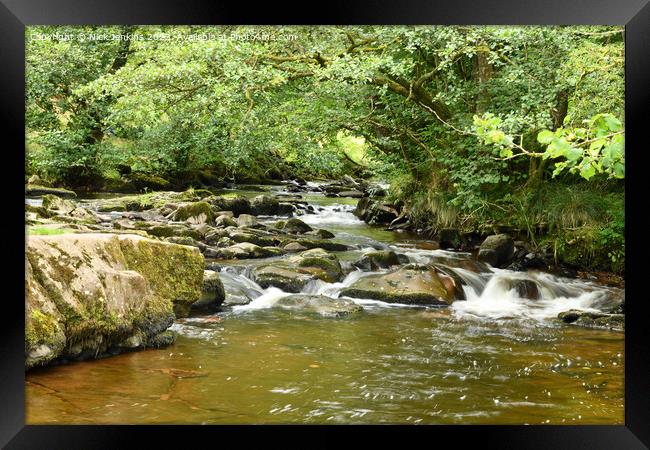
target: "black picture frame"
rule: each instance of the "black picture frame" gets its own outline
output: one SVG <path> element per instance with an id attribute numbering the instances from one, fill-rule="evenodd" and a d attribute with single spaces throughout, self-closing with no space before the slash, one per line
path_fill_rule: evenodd
<path id="1" fill-rule="evenodd" d="M 470 1 L 383 0 L 371 2 L 337 0 L 321 4 L 283 4 L 271 2 L 257 5 L 242 2 L 156 1 L 113 0 L 101 2 L 90 0 L 0 0 L 0 124 L 6 128 L 2 141 L 2 171 L 4 218 L 1 222 L 3 242 L 16 247 L 5 250 L 0 348 L 0 446 L 8 448 L 127 448 L 141 438 L 151 446 L 195 445 L 198 438 L 224 443 L 224 436 L 249 440 L 251 427 L 134 426 L 25 426 L 24 379 L 24 286 L 21 280 L 25 267 L 17 261 L 24 255 L 24 192 L 20 190 L 24 182 L 24 102 L 25 26 L 52 24 L 310 24 L 318 25 L 373 24 L 537 24 L 605 24 L 626 26 L 626 132 L 627 136 L 626 225 L 626 289 L 625 388 L 625 426 L 478 426 L 392 427 L 338 427 L 304 426 L 298 429 L 318 432 L 318 440 L 304 436 L 294 441 L 300 445 L 338 446 L 349 434 L 362 428 L 372 440 L 382 441 L 400 430 L 431 444 L 445 436 L 455 446 L 473 440 L 484 448 L 563 448 L 582 449 L 647 448 L 650 444 L 650 412 L 648 328 L 643 306 L 648 300 L 643 296 L 646 244 L 643 238 L 645 205 L 644 171 L 649 167 L 642 118 L 648 116 L 650 68 L 650 6 L 647 0 L 539 0 L 531 3 L 515 0 Z M 295 436 L 296 427 L 264 426 L 255 428 L 256 437 L 268 438 L 280 431 L 287 436 Z"/>

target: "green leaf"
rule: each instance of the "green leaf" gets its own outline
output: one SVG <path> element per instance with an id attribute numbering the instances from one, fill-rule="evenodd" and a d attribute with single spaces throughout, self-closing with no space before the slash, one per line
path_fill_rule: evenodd
<path id="1" fill-rule="evenodd" d="M 594 176 L 596 172 L 595 167 L 590 163 L 586 163 L 581 166 L 580 171 L 580 175 L 587 180 L 588 180 Z"/>
<path id="2" fill-rule="evenodd" d="M 554 137 L 555 136 L 553 132 L 548 130 L 543 130 L 538 134 L 537 138 L 538 142 L 544 145 L 547 145 L 551 143 Z"/>

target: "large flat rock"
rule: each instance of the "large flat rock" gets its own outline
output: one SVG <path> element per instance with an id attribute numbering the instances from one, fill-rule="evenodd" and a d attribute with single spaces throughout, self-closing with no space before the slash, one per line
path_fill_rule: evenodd
<path id="1" fill-rule="evenodd" d="M 203 286 L 204 260 L 197 248 L 148 239 L 137 235 L 92 233 L 28 237 L 26 253 L 26 307 L 25 311 L 26 331 L 26 368 L 45 364 L 59 358 L 78 358 L 95 357 L 107 351 L 118 352 L 122 349 L 146 347 L 169 341 L 160 337 L 172 323 L 175 315 L 187 314 L 191 304 L 200 298 Z"/>

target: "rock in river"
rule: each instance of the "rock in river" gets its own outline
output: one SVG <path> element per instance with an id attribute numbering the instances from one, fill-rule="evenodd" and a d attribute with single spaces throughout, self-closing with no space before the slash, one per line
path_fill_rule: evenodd
<path id="1" fill-rule="evenodd" d="M 360 279 L 349 287 L 342 290 L 340 296 L 380 300 L 391 303 L 441 305 L 450 305 L 454 300 L 462 298 L 462 289 L 453 278 L 441 272 L 432 266 L 424 265 L 409 264 L 389 273 L 368 276 Z"/>
<path id="2" fill-rule="evenodd" d="M 219 273 L 211 270 L 205 270 L 203 280 L 203 290 L 200 299 L 191 304 L 191 311 L 214 311 L 222 304 L 225 298 L 225 292 L 223 283 L 221 281 Z"/>
<path id="3" fill-rule="evenodd" d="M 44 236 L 29 236 L 26 252 L 27 261 L 25 322 L 26 326 L 26 368 L 46 364 L 56 359 L 88 358 L 122 349 L 155 345 L 170 341 L 159 336 L 173 323 L 175 312 L 182 315 L 202 294 L 204 260 L 198 249 L 145 238 L 135 235 L 94 233 Z"/>
<path id="4" fill-rule="evenodd" d="M 498 267 L 508 264 L 514 255 L 514 242 L 512 238 L 506 234 L 500 234 L 496 235 L 492 235 L 487 237 L 481 245 L 478 254 L 478 259 L 491 265 L 491 266 Z"/>
<path id="5" fill-rule="evenodd" d="M 361 312 L 363 308 L 352 301 L 345 299 L 335 299 L 321 295 L 291 295 L 277 300 L 275 306 L 296 311 L 302 313 L 311 313 L 326 317 L 332 317 L 337 318 L 344 317 Z"/>

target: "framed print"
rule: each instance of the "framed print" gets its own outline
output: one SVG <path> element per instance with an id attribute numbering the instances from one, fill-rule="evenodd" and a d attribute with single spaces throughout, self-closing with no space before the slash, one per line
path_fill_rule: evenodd
<path id="1" fill-rule="evenodd" d="M 644 1 L 562 3 L 552 0 L 525 6 L 500 2 L 437 4 L 428 2 L 327 4 L 316 17 L 291 7 L 159 2 L 89 4 L 75 1 L 3 1 L 0 47 L 3 55 L 3 121 L 7 126 L 5 235 L 25 264 L 8 263 L 7 319 L 2 342 L 4 354 L 2 444 L 12 448 L 128 445 L 132 436 L 187 443 L 181 430 L 213 440 L 212 433 L 246 433 L 367 431 L 383 440 L 386 430 L 461 440 L 476 439 L 496 448 L 644 448 L 648 445 L 647 334 L 643 321 L 644 215 L 642 114 L 647 105 L 648 7 Z"/>

